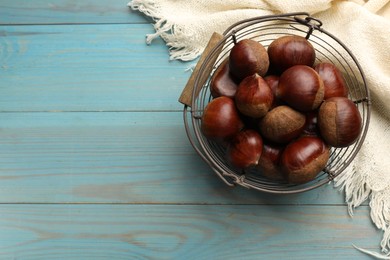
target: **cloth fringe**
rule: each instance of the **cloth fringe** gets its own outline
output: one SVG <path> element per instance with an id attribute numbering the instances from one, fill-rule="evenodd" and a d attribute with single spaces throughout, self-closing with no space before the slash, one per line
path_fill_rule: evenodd
<path id="1" fill-rule="evenodd" d="M 335 187 L 338 187 L 345 192 L 345 199 L 348 206 L 348 212 L 350 216 L 353 216 L 353 209 L 359 206 L 369 198 L 371 191 L 367 186 L 364 181 L 365 175 L 361 174 L 354 169 L 354 166 L 351 166 L 346 169 L 344 173 L 336 178 L 334 183 Z"/>
<path id="2" fill-rule="evenodd" d="M 152 34 L 146 34 L 146 43 L 150 45 L 155 38 L 161 37 L 169 48 L 170 60 L 176 60 L 190 61 L 195 59 L 202 54 L 203 48 L 197 45 L 189 46 L 182 43 L 192 35 L 184 34 L 179 25 L 174 24 L 169 22 L 164 18 L 160 16 L 159 7 L 157 1 L 147 0 L 134 0 L 127 5 L 132 9 L 141 12 L 150 17 L 155 21 L 154 28 L 156 32 Z"/>
<path id="3" fill-rule="evenodd" d="M 382 259 L 389 260 L 390 258 L 390 256 L 388 255 L 383 255 L 383 254 L 371 251 L 358 247 L 354 245 L 353 246 L 354 248 L 366 254 L 374 257 L 378 259 Z"/>
<path id="4" fill-rule="evenodd" d="M 364 253 L 372 256 L 378 259 L 386 259 L 390 260 L 390 201 L 385 200 L 390 195 L 385 190 L 377 191 L 368 186 L 365 179 L 366 174 L 363 174 L 355 169 L 352 165 L 340 176 L 335 179 L 334 186 L 345 192 L 345 199 L 348 206 L 348 213 L 352 218 L 354 214 L 354 209 L 358 207 L 363 203 L 368 200 L 371 202 L 369 203 L 370 209 L 370 217 L 377 228 L 383 230 L 383 236 L 380 244 L 382 253 L 372 251 L 353 245 L 358 250 Z"/>

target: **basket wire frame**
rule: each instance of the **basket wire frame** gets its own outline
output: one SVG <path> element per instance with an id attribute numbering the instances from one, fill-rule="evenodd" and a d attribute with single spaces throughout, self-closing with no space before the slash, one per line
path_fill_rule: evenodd
<path id="1" fill-rule="evenodd" d="M 232 186 L 236 184 L 247 188 L 251 188 L 265 192 L 281 194 L 297 193 L 307 191 L 318 187 L 332 180 L 343 172 L 352 161 L 361 148 L 368 130 L 371 106 L 369 91 L 363 71 L 357 60 L 348 47 L 330 33 L 321 28 L 322 22 L 306 13 L 288 13 L 290 14 L 263 16 L 244 20 L 234 24 L 225 31 L 222 39 L 211 51 L 204 61 L 196 78 L 193 90 L 191 107 L 185 105 L 183 112 L 184 123 L 186 132 L 191 144 L 200 156 L 227 185 Z M 325 167 L 314 180 L 303 184 L 291 184 L 278 181 L 274 181 L 262 176 L 259 170 L 252 169 L 246 170 L 236 169 L 226 161 L 226 150 L 221 144 L 207 139 L 200 131 L 202 114 L 205 108 L 212 98 L 209 86 L 214 73 L 219 66 L 228 56 L 231 49 L 237 41 L 248 38 L 258 41 L 266 48 L 273 40 L 285 35 L 299 35 L 305 37 L 312 44 L 316 51 L 316 59 L 315 63 L 326 62 L 332 63 L 338 67 L 342 73 L 349 90 L 349 98 L 354 101 L 362 117 L 362 126 L 361 133 L 356 142 L 350 146 L 343 148 L 331 148 L 330 159 Z M 202 85 L 200 78 L 207 76 L 206 82 Z M 213 66 L 211 73 L 206 68 Z"/>

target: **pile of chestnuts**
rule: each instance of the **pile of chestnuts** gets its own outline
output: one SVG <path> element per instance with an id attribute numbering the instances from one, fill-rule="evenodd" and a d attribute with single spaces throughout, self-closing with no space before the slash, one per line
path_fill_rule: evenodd
<path id="1" fill-rule="evenodd" d="M 316 50 L 306 38 L 295 35 L 286 35 L 273 40 L 267 49 L 260 43 L 251 39 L 243 39 L 235 43 L 226 59 L 222 62 L 213 75 L 210 84 L 211 100 L 205 108 L 201 120 L 201 132 L 208 139 L 218 142 L 226 148 L 226 160 L 231 166 L 241 170 L 252 169 L 269 179 L 286 183 L 299 184 L 311 181 L 325 168 L 330 157 L 330 147 L 346 147 L 354 143 L 359 137 L 362 126 L 362 118 L 356 105 L 349 97 L 348 88 L 341 72 L 334 64 L 326 62 L 316 62 Z"/>

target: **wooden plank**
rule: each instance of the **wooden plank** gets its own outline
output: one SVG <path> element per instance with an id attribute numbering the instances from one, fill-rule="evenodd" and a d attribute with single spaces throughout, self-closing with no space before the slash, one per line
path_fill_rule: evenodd
<path id="1" fill-rule="evenodd" d="M 11 26 L 0 26 L 0 111 L 88 111 L 181 110 L 183 106 L 177 100 L 191 73 L 184 70 L 192 63 L 169 61 L 168 51 L 161 39 L 157 39 L 149 46 L 145 44 L 145 34 L 153 32 L 152 26 L 147 24 L 127 25 L 116 25 Z"/>
<path id="2" fill-rule="evenodd" d="M 131 0 L 110 0 L 112 1 L 96 0 L 70 1 L 66 0 L 36 0 L 32 1 L 28 0 L 2 0 L 0 3 L 0 24 L 69 24 L 92 23 L 146 23 L 151 21 L 138 12 L 132 11 L 126 4 Z"/>
<path id="3" fill-rule="evenodd" d="M 33 113 L 0 113 L 0 189 L 0 203 L 66 203 L 70 202 L 101 203 L 191 203 L 226 204 L 344 204 L 343 194 L 330 185 L 302 194 L 283 196 L 269 195 L 239 187 L 232 189 L 225 185 L 196 154 L 189 142 L 185 132 L 181 112 L 140 112 L 38 113 Z"/>
<path id="4" fill-rule="evenodd" d="M 353 248 L 352 244 L 378 251 L 378 240 L 381 234 L 370 223 L 367 206 L 362 208 L 352 219 L 346 215 L 344 207 L 334 206 L 253 206 L 161 205 L 1 205 L 0 210 L 0 258 L 5 259 L 184 259 L 287 259 L 327 259 L 372 259 Z"/>

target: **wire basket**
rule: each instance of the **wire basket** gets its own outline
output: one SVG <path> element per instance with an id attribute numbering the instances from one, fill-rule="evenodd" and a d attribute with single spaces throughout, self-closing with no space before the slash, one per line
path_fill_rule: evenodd
<path id="1" fill-rule="evenodd" d="M 208 52 L 202 55 L 192 75 L 194 81 L 187 85 L 187 93 L 190 89 L 189 102 L 181 102 L 185 104 L 183 112 L 185 128 L 189 139 L 196 152 L 207 162 L 215 173 L 229 186 L 239 185 L 265 192 L 283 194 L 302 192 L 316 188 L 332 180 L 343 172 L 355 157 L 363 144 L 368 129 L 370 117 L 370 97 L 364 74 L 355 57 L 345 45 L 333 35 L 321 28 L 322 22 L 306 13 L 292 13 L 288 14 L 264 16 L 241 21 L 229 27 Z M 321 62 L 330 62 L 337 66 L 342 73 L 349 90 L 349 97 L 357 106 L 362 118 L 362 127 L 360 136 L 354 144 L 344 148 L 331 148 L 330 158 L 325 168 L 317 176 L 314 180 L 303 184 L 291 184 L 279 181 L 273 181 L 252 170 L 243 171 L 232 168 L 226 161 L 226 150 L 221 144 L 207 139 L 200 131 L 201 119 L 204 109 L 211 100 L 210 83 L 214 73 L 219 66 L 228 56 L 235 41 L 248 38 L 258 41 L 266 48 L 275 39 L 286 35 L 297 35 L 305 37 L 313 46 L 316 51 L 316 59 L 315 64 Z"/>

